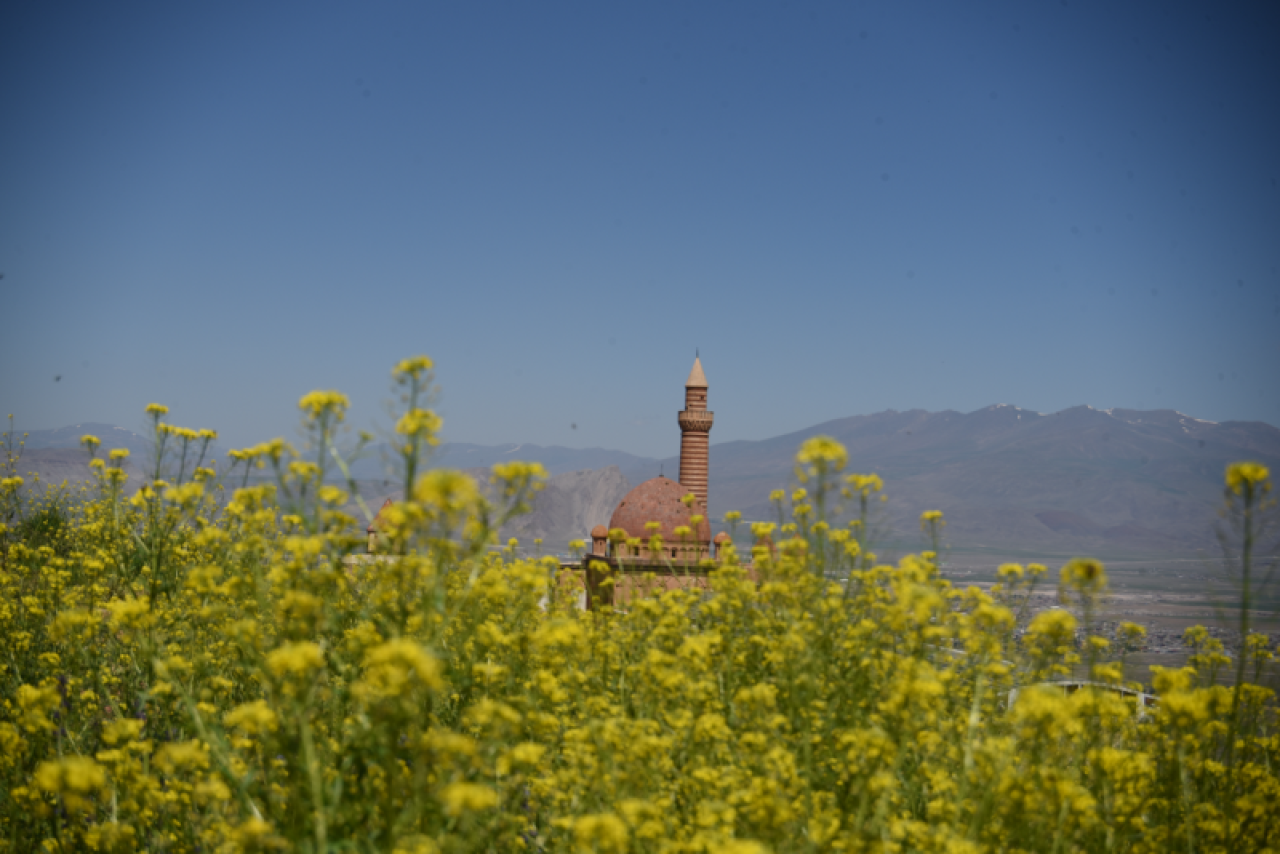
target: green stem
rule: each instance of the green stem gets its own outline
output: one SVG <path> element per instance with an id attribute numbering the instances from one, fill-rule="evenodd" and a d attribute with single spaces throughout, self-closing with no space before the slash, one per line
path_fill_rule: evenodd
<path id="1" fill-rule="evenodd" d="M 1238 646 L 1236 656 L 1237 661 L 1230 727 L 1228 737 L 1227 766 L 1232 767 L 1235 759 L 1236 743 L 1242 710 L 1242 700 L 1246 662 L 1246 644 L 1249 628 L 1249 615 L 1251 603 L 1251 581 L 1253 538 L 1254 484 L 1246 481 L 1243 485 L 1242 538 L 1241 559 L 1241 591 Z"/>
<path id="2" fill-rule="evenodd" d="M 317 854 L 323 854 L 327 849 L 327 821 L 325 808 L 322 777 L 315 752 L 314 742 L 309 722 L 304 719 L 301 726 L 301 735 L 308 775 L 314 813 L 314 831 Z M 392 783 L 388 778 L 388 787 Z"/>

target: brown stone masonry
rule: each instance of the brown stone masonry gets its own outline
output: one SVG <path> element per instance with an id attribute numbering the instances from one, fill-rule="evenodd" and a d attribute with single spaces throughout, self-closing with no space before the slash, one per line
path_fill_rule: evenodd
<path id="1" fill-rule="evenodd" d="M 703 507 L 707 508 L 709 463 L 709 432 L 713 425 L 714 414 L 706 409 L 707 395 L 707 384 L 700 360 L 696 359 L 686 386 L 686 409 L 678 413 L 678 420 L 681 430 L 681 445 L 679 483 L 694 492 Z"/>

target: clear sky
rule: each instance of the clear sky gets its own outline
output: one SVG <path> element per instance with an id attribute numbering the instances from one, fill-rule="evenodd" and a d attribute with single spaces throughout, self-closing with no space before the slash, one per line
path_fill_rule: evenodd
<path id="1" fill-rule="evenodd" d="M 28 430 L 101 420 L 137 430 L 149 401 L 168 404 L 175 424 L 220 429 L 227 448 L 295 432 L 297 398 L 315 387 L 346 391 L 356 427 L 385 426 L 391 364 L 417 352 L 435 358 L 447 439 L 606 447 L 659 456 L 676 454 L 683 382 L 700 348 L 717 417 L 712 442 L 772 436 L 834 418 L 889 409 L 970 410 L 1001 402 L 1047 412 L 1074 405 L 1176 409 L 1202 419 L 1280 421 L 1280 10 L 1275 3 L 1033 2 L 733 3 L 3 3 L 0 18 L 0 406 Z"/>

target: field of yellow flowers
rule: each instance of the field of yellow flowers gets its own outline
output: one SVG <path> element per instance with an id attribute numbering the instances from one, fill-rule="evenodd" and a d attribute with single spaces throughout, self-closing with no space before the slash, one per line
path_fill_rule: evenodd
<path id="1" fill-rule="evenodd" d="M 845 473 L 845 449 L 825 438 L 800 448 L 790 521 L 769 532 L 777 549 L 725 549 L 707 590 L 674 590 L 587 612 L 577 608 L 579 580 L 553 560 L 530 560 L 491 546 L 500 524 L 528 507 L 543 474 L 535 464 L 500 465 L 484 489 L 460 473 L 422 469 L 441 422 L 423 406 L 432 364 L 422 357 L 401 362 L 392 374 L 403 401 L 395 438 L 411 493 L 391 513 L 384 558 L 362 560 L 345 489 L 346 462 L 332 450 L 347 400 L 337 392 L 312 392 L 300 401 L 309 445 L 298 451 L 279 440 L 233 453 L 233 470 L 216 475 L 205 456 L 214 434 L 169 425 L 164 407 L 151 406 L 157 445 L 154 478 L 127 484 L 120 451 L 96 456 L 97 486 L 86 500 L 30 499 L 13 469 L 0 482 L 3 547 L 0 584 L 0 846 L 8 851 L 370 851 L 403 852 L 1232 851 L 1280 850 L 1280 744 L 1274 694 L 1251 682 L 1273 651 L 1255 634 L 1236 657 L 1192 631 L 1195 666 L 1152 674 L 1158 705 L 1141 711 L 1119 686 L 1125 649 L 1090 634 L 1092 608 L 1107 593 L 1104 567 L 1089 559 L 1069 562 L 1057 583 L 1084 619 L 1058 609 L 1027 620 L 1022 607 L 1045 567 L 1006 565 L 995 590 L 959 589 L 940 577 L 933 551 L 880 566 L 866 550 L 860 516 L 879 479 Z M 1269 500 L 1269 472 L 1244 463 L 1229 470 L 1226 498 L 1245 535 Z M 1095 685 L 1069 694 L 1043 684 L 1088 665 Z M 245 477 L 255 467 L 275 475 L 269 484 Z M 929 513 L 921 523 L 936 535 L 943 520 Z M 1141 627 L 1127 626 L 1128 646 L 1141 642 Z"/>

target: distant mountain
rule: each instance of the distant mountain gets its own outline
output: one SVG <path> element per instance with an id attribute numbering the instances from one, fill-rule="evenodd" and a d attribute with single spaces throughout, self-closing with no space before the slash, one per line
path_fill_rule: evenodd
<path id="1" fill-rule="evenodd" d="M 43 487 L 57 487 L 65 483 L 69 486 L 91 481 L 90 457 L 84 449 L 70 448 L 25 448 L 16 467 L 17 474 L 25 479 L 24 489 L 40 493 Z M 125 469 L 129 474 L 128 483 L 133 489 L 145 479 L 142 470 L 131 456 L 125 463 Z"/>
<path id="2" fill-rule="evenodd" d="M 582 539 L 589 543 L 589 532 L 596 525 L 608 525 L 615 508 L 633 486 L 616 465 L 600 469 L 562 473 L 550 478 L 542 492 L 536 496 L 532 513 L 515 519 L 502 533 L 502 538 L 517 537 L 524 547 L 531 547 L 535 538 L 542 539 L 544 553 L 562 554 L 567 552 L 567 543 L 574 539 Z"/>
<path id="3" fill-rule="evenodd" d="M 1101 556 L 1170 555 L 1215 548 L 1213 528 L 1221 502 L 1223 473 L 1228 462 L 1254 458 L 1280 474 L 1280 429 L 1262 422 L 1205 422 L 1172 410 L 1098 410 L 1083 405 L 1048 415 L 1002 404 L 971 412 L 890 411 L 835 420 L 768 440 L 727 442 L 711 446 L 710 514 L 716 521 L 733 508 L 749 519 L 772 519 L 771 490 L 793 486 L 793 459 L 799 445 L 811 435 L 832 435 L 849 449 L 849 471 L 880 473 L 890 499 L 880 517 L 887 537 L 913 546 L 919 540 L 918 514 L 932 508 L 945 512 L 947 541 L 956 549 L 1020 549 L 1050 555 L 1089 553 Z M 430 466 L 468 469 L 483 477 L 492 464 L 514 459 L 541 462 L 553 477 L 528 520 L 513 526 L 523 541 L 541 536 L 549 549 L 562 550 L 564 540 L 585 537 L 597 518 L 604 522 L 627 488 L 665 471 L 678 472 L 678 457 L 658 460 L 610 450 L 515 444 L 492 446 L 448 442 L 435 450 Z M 28 439 L 28 460 L 44 465 L 36 450 L 76 445 L 83 432 L 98 435 L 104 447 L 129 446 L 141 464 L 147 447 L 141 436 L 106 425 L 85 423 L 57 431 L 35 431 Z M 401 494 L 386 447 L 372 448 L 354 468 L 363 494 L 371 504 Z M 88 472 L 84 457 L 49 456 L 46 481 Z"/>
<path id="4" fill-rule="evenodd" d="M 541 463 L 551 475 L 616 466 L 623 475 L 637 481 L 659 474 L 659 460 L 638 456 L 624 452 L 600 448 L 573 449 L 564 447 L 514 443 L 492 446 L 455 442 L 448 442 L 434 448 L 429 460 L 429 467 L 458 469 L 487 468 L 498 463 L 516 460 Z M 400 462 L 392 458 L 389 446 L 381 444 L 369 447 L 353 467 L 353 474 L 360 479 L 377 480 L 388 479 L 388 472 L 398 472 Z"/>
<path id="5" fill-rule="evenodd" d="M 37 479 L 44 485 L 75 484 L 92 480 L 89 465 L 91 457 L 81 442 L 82 436 L 91 435 L 100 440 L 97 455 L 105 459 L 112 449 L 125 449 L 131 452 L 123 467 L 129 473 L 128 488 L 132 491 L 146 478 L 154 463 L 154 438 L 101 422 L 83 422 L 57 429 L 35 430 L 13 436 L 15 445 L 21 440 L 23 445 L 17 471 L 32 486 Z M 165 460 L 173 462 L 168 451 Z M 195 461 L 188 460 L 189 471 Z"/>
<path id="6" fill-rule="evenodd" d="M 1280 430 L 1263 422 L 1206 422 L 1174 411 L 1098 410 L 1083 405 L 1048 415 L 1001 404 L 966 414 L 956 412 L 892 411 L 840 419 L 769 440 L 725 443 L 711 447 L 710 515 L 718 519 L 729 509 L 740 509 L 747 518 L 770 518 L 769 491 L 791 484 L 794 453 L 804 438 L 828 434 L 845 444 L 850 454 L 849 471 L 880 473 L 890 497 L 885 522 L 901 537 L 918 537 L 918 515 L 926 509 L 941 509 L 948 521 L 947 538 L 954 546 L 972 548 L 1014 548 L 1120 554 L 1184 553 L 1189 549 L 1215 547 L 1212 529 L 1221 503 L 1225 465 L 1243 459 L 1256 459 L 1280 473 Z"/>
<path id="7" fill-rule="evenodd" d="M 154 444 L 153 438 L 107 424 L 94 422 L 85 422 L 57 429 L 28 431 L 24 440 L 21 432 L 14 436 L 15 443 L 20 440 L 25 441 L 25 448 L 30 450 L 52 448 L 74 448 L 81 447 L 80 440 L 85 435 L 93 435 L 101 441 L 100 451 L 104 454 L 112 448 L 127 448 L 133 457 L 150 452 Z"/>
<path id="8" fill-rule="evenodd" d="M 517 538 L 524 549 L 533 550 L 535 538 L 543 541 L 542 550 L 543 554 L 568 554 L 567 543 L 574 539 L 588 539 L 590 530 L 597 524 L 607 525 L 615 508 L 632 486 L 616 465 L 602 468 L 558 473 L 549 477 L 543 489 L 536 495 L 531 512 L 513 520 L 500 531 L 499 541 L 504 543 L 511 537 Z M 374 514 L 388 498 L 395 502 L 401 500 L 403 490 L 388 487 L 388 481 L 358 481 L 360 494 L 370 511 Z M 489 468 L 462 468 L 487 491 L 491 472 Z M 362 513 L 353 500 L 346 509 L 354 518 L 363 519 Z"/>

